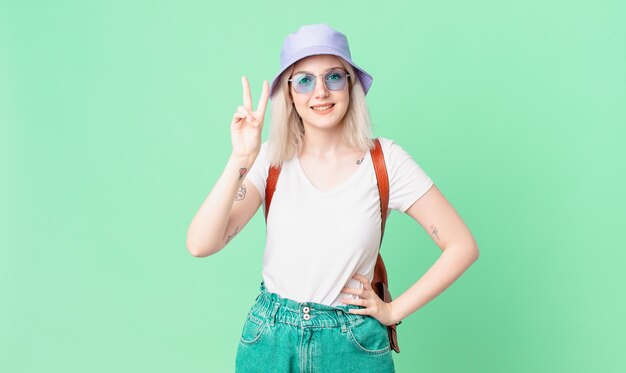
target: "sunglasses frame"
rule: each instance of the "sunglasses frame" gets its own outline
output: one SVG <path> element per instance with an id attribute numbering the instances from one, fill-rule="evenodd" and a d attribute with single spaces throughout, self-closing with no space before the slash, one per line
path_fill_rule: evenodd
<path id="1" fill-rule="evenodd" d="M 335 69 L 322 74 L 304 73 L 306 77 L 306 75 L 312 76 L 315 78 L 313 86 L 309 92 L 297 92 L 294 87 L 294 91 L 299 94 L 308 94 L 314 91 L 318 80 L 318 76 L 323 76 L 323 81 L 326 88 L 331 91 L 340 91 L 344 89 L 349 84 L 351 75 L 350 73 L 342 69 Z M 338 72 L 339 71 L 345 74 L 347 80 L 346 84 L 340 89 L 332 89 L 328 87 L 326 80 L 327 75 Z M 288 79 L 289 84 L 293 82 L 293 76 Z M 296 76 L 298 75 L 300 74 L 296 74 Z"/>

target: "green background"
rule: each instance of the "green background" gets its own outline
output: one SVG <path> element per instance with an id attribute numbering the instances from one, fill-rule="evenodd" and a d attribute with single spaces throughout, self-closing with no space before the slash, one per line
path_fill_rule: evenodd
<path id="1" fill-rule="evenodd" d="M 223 170 L 231 149 L 229 124 L 236 107 L 241 104 L 241 74 L 249 76 L 255 108 L 264 78 L 270 80 L 278 69 L 282 39 L 303 24 L 324 22 L 348 35 L 354 60 L 375 77 L 368 99 L 376 135 L 394 139 L 414 157 L 460 213 L 477 239 L 482 255 L 457 282 L 398 326 L 401 354 L 393 354 L 398 372 L 625 372 L 625 246 L 624 241 L 626 130 L 626 4 L 619 1 L 531 1 L 389 1 L 373 3 L 353 1 L 213 3 L 208 1 L 2 1 L 0 8 L 0 154 L 2 161 L 0 241 L 0 372 L 231 372 L 244 319 L 259 290 L 265 228 L 262 209 L 221 253 L 202 259 L 191 256 L 185 246 L 188 225 Z M 389 272 L 392 295 L 400 295 L 434 263 L 441 251 L 408 215 L 392 212 L 382 249 Z"/>

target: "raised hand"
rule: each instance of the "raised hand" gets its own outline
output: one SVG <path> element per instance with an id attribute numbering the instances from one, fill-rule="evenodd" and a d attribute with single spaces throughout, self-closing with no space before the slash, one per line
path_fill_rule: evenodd
<path id="1" fill-rule="evenodd" d="M 269 96 L 269 84 L 267 80 L 264 81 L 262 93 L 257 106 L 257 110 L 253 112 L 252 101 L 249 83 L 246 76 L 242 76 L 243 96 L 243 105 L 238 106 L 231 123 L 232 156 L 250 157 L 252 155 L 256 155 L 260 152 L 261 142 L 261 132 L 263 127 L 264 117 Z"/>

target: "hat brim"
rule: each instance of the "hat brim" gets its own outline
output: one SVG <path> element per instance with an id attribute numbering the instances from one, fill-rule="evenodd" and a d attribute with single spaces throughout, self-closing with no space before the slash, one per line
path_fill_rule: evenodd
<path id="1" fill-rule="evenodd" d="M 284 66 L 275 76 L 272 80 L 270 87 L 270 97 L 273 96 L 279 83 L 279 78 L 283 72 L 289 68 L 293 64 L 299 60 L 309 56 L 315 55 L 328 54 L 340 57 L 356 69 L 356 72 L 366 95 L 373 81 L 373 77 L 353 62 L 350 57 L 338 50 L 329 46 L 312 46 L 300 50 L 296 53 L 288 58 L 283 65 Z"/>

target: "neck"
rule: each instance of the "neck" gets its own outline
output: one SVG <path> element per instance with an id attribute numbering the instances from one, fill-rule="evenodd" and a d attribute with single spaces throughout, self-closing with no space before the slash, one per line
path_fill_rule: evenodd
<path id="1" fill-rule="evenodd" d="M 303 139 L 303 145 L 300 154 L 308 154 L 323 157 L 331 157 L 336 156 L 343 152 L 345 152 L 347 148 L 342 139 L 342 125 L 337 125 L 327 129 L 321 129 L 311 126 L 305 125 L 305 133 Z"/>

